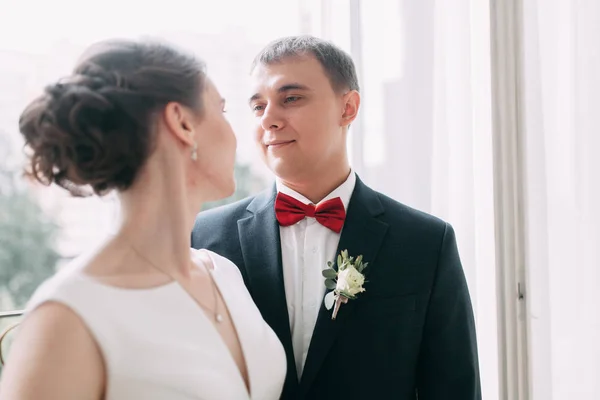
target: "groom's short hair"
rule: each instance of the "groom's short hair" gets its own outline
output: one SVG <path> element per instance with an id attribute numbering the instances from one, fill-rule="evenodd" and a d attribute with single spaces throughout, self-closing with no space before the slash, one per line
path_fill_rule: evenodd
<path id="1" fill-rule="evenodd" d="M 255 58 L 252 64 L 251 71 L 259 64 L 267 65 L 281 62 L 285 59 L 295 57 L 310 55 L 314 56 L 322 66 L 331 83 L 333 89 L 337 92 L 341 92 L 349 90 L 354 90 L 359 91 L 359 85 L 355 66 L 351 57 L 341 49 L 330 42 L 308 35 L 292 36 L 278 39 L 268 44 Z"/>

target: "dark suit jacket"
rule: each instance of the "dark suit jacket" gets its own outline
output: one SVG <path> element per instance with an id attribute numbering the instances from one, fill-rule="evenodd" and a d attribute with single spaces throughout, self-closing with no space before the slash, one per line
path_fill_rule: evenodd
<path id="1" fill-rule="evenodd" d="M 341 307 L 336 321 L 331 319 L 331 311 L 321 307 L 302 377 L 298 383 L 294 359 L 284 287 L 279 229 L 274 214 L 275 190 L 268 190 L 255 197 L 199 214 L 192 235 L 192 247 L 207 248 L 228 258 L 238 266 L 250 293 L 265 320 L 277 334 L 286 351 L 288 368 L 282 399 L 420 399 L 468 400 L 481 398 L 480 381 L 474 321 L 469 293 L 458 253 L 454 232 L 450 225 L 436 218 L 408 207 L 372 190 L 358 179 L 347 210 L 347 218 L 341 235 L 338 252 L 347 248 L 350 256 L 362 255 L 367 263 L 365 292 Z"/>

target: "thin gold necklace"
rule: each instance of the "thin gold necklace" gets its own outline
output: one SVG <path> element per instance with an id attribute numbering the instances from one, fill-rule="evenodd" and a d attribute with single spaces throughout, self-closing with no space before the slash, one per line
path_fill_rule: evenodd
<path id="1" fill-rule="evenodd" d="M 203 261 L 201 263 L 209 277 L 211 289 L 213 293 L 214 302 L 215 306 L 214 309 L 208 307 L 203 304 L 197 299 L 195 299 L 198 304 L 205 310 L 213 314 L 214 320 L 218 323 L 222 323 L 224 319 L 222 315 L 219 311 L 219 306 L 217 290 L 215 281 L 211 271 L 208 268 Z M 140 253 L 134 246 L 130 244 L 131 247 L 138 256 L 149 264 L 154 268 L 160 272 L 168 276 L 172 279 L 179 284 L 177 280 L 163 270 L 157 266 L 147 258 Z"/>

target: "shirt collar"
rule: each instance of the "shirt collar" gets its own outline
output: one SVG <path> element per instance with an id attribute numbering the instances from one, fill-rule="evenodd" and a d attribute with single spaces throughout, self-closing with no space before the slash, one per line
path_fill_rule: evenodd
<path id="1" fill-rule="evenodd" d="M 345 209 L 347 210 L 356 182 L 356 176 L 352 168 L 348 177 L 344 182 L 325 197 L 319 204 L 331 199 L 338 197 L 342 200 Z M 305 204 L 309 204 L 312 202 L 301 194 L 288 187 L 278 178 L 276 180 L 276 187 L 279 192 L 288 195 Z"/>

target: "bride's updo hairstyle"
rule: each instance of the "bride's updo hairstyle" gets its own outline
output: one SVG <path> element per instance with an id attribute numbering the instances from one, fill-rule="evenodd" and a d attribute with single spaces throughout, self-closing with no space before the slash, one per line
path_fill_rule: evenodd
<path id="1" fill-rule="evenodd" d="M 89 187 L 99 196 L 115 189 L 124 191 L 132 185 L 139 171 L 152 152 L 156 134 L 155 116 L 170 102 L 176 102 L 202 113 L 201 95 L 205 85 L 205 67 L 203 61 L 161 42 L 118 40 L 99 43 L 88 49 L 71 75 L 45 88 L 44 93 L 25 108 L 19 120 L 19 128 L 24 138 L 29 158 L 26 173 L 46 185 L 56 183 L 77 197 L 91 194 L 83 187 Z"/>

